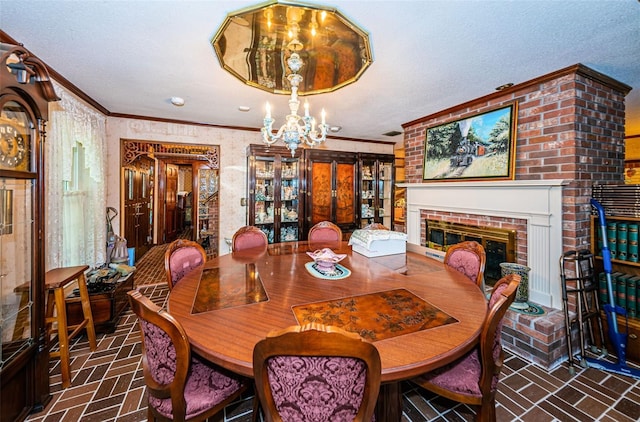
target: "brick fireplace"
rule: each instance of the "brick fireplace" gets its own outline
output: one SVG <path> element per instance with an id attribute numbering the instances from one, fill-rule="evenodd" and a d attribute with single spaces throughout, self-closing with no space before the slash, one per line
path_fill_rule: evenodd
<path id="1" fill-rule="evenodd" d="M 406 199 L 407 203 L 406 228 L 409 243 L 424 246 L 425 233 L 424 220 L 430 218 L 482 226 L 511 228 L 517 231 L 516 262 L 530 266 L 529 300 L 545 307 L 546 315 L 537 317 L 509 312 L 504 323 L 503 338 L 505 348 L 545 368 L 552 368 L 567 358 L 561 296 L 559 258 L 567 250 L 589 247 L 590 196 L 592 183 L 624 183 L 624 98 L 631 88 L 585 66 L 578 64 L 416 120 L 404 125 Z M 422 177 L 426 128 L 466 117 L 518 102 L 515 180 L 489 181 L 425 182 Z"/>

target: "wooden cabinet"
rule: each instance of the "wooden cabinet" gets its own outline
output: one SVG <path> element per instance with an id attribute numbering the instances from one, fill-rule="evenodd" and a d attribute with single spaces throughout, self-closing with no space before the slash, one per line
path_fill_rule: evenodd
<path id="1" fill-rule="evenodd" d="M 306 176 L 307 190 L 306 203 L 305 234 L 314 225 L 321 221 L 330 221 L 339 226 L 344 233 L 349 233 L 359 227 L 360 219 L 360 208 L 358 190 L 359 183 L 358 158 L 357 153 L 317 150 L 306 150 Z"/>
<path id="2" fill-rule="evenodd" d="M 307 149 L 298 149 L 293 157 L 288 149 L 281 147 L 268 147 L 260 145 L 251 145 L 248 149 L 248 201 L 247 224 L 257 226 L 266 233 L 270 243 L 288 241 L 305 240 L 310 227 L 322 221 L 330 221 L 339 226 L 347 239 L 351 232 L 370 223 L 377 222 L 393 229 L 394 201 L 395 157 L 391 154 L 370 154 L 338 151 Z"/>
<path id="3" fill-rule="evenodd" d="M 360 212 L 360 220 L 359 225 L 361 228 L 371 223 L 380 223 L 390 229 L 393 229 L 394 199 L 393 193 L 394 183 L 394 161 L 395 157 L 393 155 L 359 154 Z"/>
<path id="4" fill-rule="evenodd" d="M 303 167 L 302 150 L 298 150 L 293 157 L 288 149 L 284 148 L 253 145 L 249 147 L 248 216 L 248 224 L 260 228 L 267 236 L 269 243 L 293 241 L 301 240 L 304 192 L 303 185 Z"/>
<path id="5" fill-rule="evenodd" d="M 638 250 L 638 229 L 640 225 L 640 218 L 616 216 L 606 216 L 607 243 L 612 255 L 612 282 L 617 305 L 626 308 L 629 316 L 628 321 L 627 359 L 640 364 L 640 304 L 637 293 L 640 283 L 640 266 Z M 600 274 L 604 271 L 602 258 L 600 254 L 601 245 L 600 236 L 601 228 L 597 217 L 591 216 L 591 247 L 595 257 L 596 272 Z M 618 332 L 624 333 L 626 329 L 627 319 L 623 316 L 617 315 Z M 608 351 L 615 351 L 605 331 L 607 345 Z M 605 329 L 607 325 L 606 317 L 603 313 Z M 600 293 L 601 300 L 604 294 Z"/>
<path id="6" fill-rule="evenodd" d="M 1 421 L 23 420 L 34 409 L 40 409 L 50 400 L 49 375 L 49 347 L 45 327 L 45 287 L 44 272 L 45 252 L 44 241 L 46 237 L 44 221 L 44 151 L 45 125 L 48 115 L 48 102 L 58 100 L 45 66 L 22 47 L 0 44 L 0 174 L 0 385 Z"/>
<path id="7" fill-rule="evenodd" d="M 114 332 L 121 315 L 128 305 L 127 292 L 133 289 L 134 283 L 134 273 L 129 273 L 127 276 L 123 277 L 102 291 L 91 291 L 91 286 L 88 285 L 93 320 L 95 329 L 97 333 L 110 333 Z M 82 307 L 79 295 L 73 294 L 66 299 L 68 325 L 72 325 L 79 324 L 83 319 Z"/>

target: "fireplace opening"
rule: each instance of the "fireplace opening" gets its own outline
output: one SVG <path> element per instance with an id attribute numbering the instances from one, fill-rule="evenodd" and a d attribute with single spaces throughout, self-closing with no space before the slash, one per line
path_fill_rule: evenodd
<path id="1" fill-rule="evenodd" d="M 484 247 L 486 255 L 486 261 L 484 277 L 486 286 L 493 286 L 501 276 L 501 270 L 499 264 L 503 262 L 515 262 L 516 234 L 515 230 L 476 226 L 426 219 L 426 240 L 425 245 L 429 248 L 445 252 L 450 246 L 463 241 L 476 241 Z"/>

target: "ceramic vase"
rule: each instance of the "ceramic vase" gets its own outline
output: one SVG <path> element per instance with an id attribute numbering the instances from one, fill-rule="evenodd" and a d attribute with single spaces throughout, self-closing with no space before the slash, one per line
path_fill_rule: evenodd
<path id="1" fill-rule="evenodd" d="M 519 309 L 526 309 L 529 307 L 528 300 L 528 287 L 530 268 L 524 265 L 506 262 L 500 264 L 501 270 L 501 276 L 503 277 L 510 274 L 520 274 L 521 280 L 517 290 L 515 299 L 511 307 Z"/>

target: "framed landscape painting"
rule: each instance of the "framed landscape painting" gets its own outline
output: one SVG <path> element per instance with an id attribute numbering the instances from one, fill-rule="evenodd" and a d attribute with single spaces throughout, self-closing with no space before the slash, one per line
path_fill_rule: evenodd
<path id="1" fill-rule="evenodd" d="M 427 129 L 425 144 L 423 175 L 424 181 L 487 180 L 514 180 L 517 107 L 517 103 L 479 114 L 439 125 Z"/>

